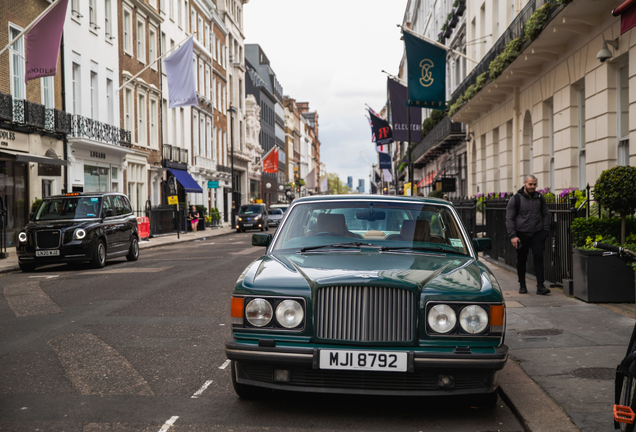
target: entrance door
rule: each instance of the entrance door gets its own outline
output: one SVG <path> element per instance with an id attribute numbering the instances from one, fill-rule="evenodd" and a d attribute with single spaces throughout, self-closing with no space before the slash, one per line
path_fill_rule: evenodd
<path id="1" fill-rule="evenodd" d="M 25 163 L 21 163 L 10 161 L 0 160 L 0 196 L 7 211 L 5 222 L 5 240 L 7 247 L 12 247 L 16 245 L 17 239 L 17 232 L 27 224 L 30 207 L 30 203 L 27 190 L 27 167 Z"/>

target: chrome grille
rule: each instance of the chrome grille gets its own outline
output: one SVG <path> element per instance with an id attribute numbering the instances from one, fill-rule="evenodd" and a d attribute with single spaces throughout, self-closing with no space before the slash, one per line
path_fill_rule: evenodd
<path id="1" fill-rule="evenodd" d="M 414 293 L 403 289 L 378 287 L 340 286 L 322 288 L 317 292 L 316 313 L 317 338 L 351 341 L 384 342 L 409 341 L 413 339 L 414 323 Z"/>
<path id="2" fill-rule="evenodd" d="M 38 231 L 36 234 L 36 244 L 39 249 L 52 249 L 60 247 L 60 230 L 54 230 L 50 231 Z"/>

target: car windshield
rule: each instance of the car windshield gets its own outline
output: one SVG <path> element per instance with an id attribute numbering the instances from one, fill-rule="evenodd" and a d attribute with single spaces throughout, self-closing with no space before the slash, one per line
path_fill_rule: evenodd
<path id="1" fill-rule="evenodd" d="M 97 218 L 100 214 L 102 201 L 102 197 L 65 197 L 44 199 L 39 207 L 35 216 L 35 221 L 50 220 L 81 219 L 84 218 Z"/>
<path id="2" fill-rule="evenodd" d="M 398 203 L 397 202 L 375 201 L 336 202 L 332 201 L 310 202 L 295 205 L 282 227 L 273 248 L 274 251 L 306 248 L 348 242 L 359 242 L 383 247 L 383 251 L 393 250 L 397 252 L 411 250 L 456 253 L 468 255 L 469 252 L 460 228 L 460 223 L 448 207 L 431 203 Z M 327 247 L 313 250 L 325 251 Z"/>
<path id="3" fill-rule="evenodd" d="M 257 205 L 242 205 L 239 209 L 239 213 L 244 214 L 260 213 L 261 211 L 261 206 Z"/>
<path id="4" fill-rule="evenodd" d="M 271 209 L 273 210 L 269 210 L 268 213 L 270 215 L 283 215 L 283 211 L 280 209 Z"/>

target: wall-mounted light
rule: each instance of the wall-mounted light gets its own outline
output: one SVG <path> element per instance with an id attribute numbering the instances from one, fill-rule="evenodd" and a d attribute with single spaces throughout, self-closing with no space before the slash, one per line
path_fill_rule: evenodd
<path id="1" fill-rule="evenodd" d="M 604 40 L 602 46 L 601 50 L 597 53 L 597 59 L 602 63 L 612 58 L 613 56 L 612 52 L 608 49 L 608 44 L 612 46 L 616 52 L 618 49 L 618 41 L 616 40 Z"/>

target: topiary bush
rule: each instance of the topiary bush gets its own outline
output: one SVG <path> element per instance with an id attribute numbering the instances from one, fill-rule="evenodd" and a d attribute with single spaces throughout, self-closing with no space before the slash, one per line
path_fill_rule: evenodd
<path id="1" fill-rule="evenodd" d="M 626 227 L 626 217 L 632 215 L 636 209 L 636 167 L 630 166 L 617 166 L 603 171 L 597 180 L 594 187 L 593 194 L 594 198 L 601 206 L 606 207 L 610 210 L 617 213 L 621 216 L 621 244 L 625 243 Z"/>

